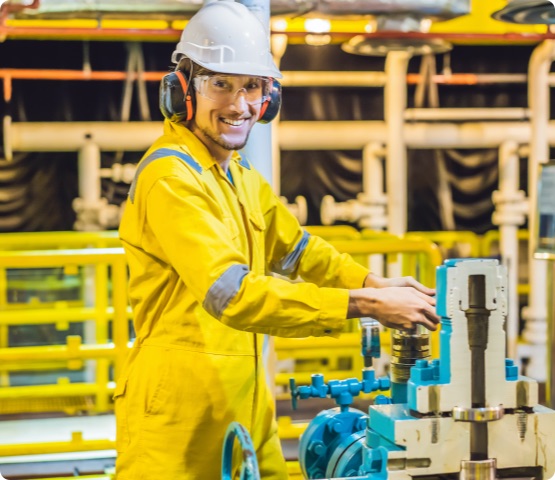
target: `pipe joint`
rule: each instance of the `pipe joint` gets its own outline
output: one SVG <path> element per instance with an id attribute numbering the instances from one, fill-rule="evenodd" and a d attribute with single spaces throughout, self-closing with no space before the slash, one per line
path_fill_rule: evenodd
<path id="1" fill-rule="evenodd" d="M 529 211 L 529 203 L 524 191 L 508 191 L 498 190 L 493 192 L 492 199 L 496 209 L 492 216 L 492 220 L 493 224 L 500 226 L 506 225 L 519 226 L 523 224 Z"/>
<path id="2" fill-rule="evenodd" d="M 356 200 L 352 199 L 345 202 L 336 202 L 332 196 L 328 195 L 323 198 L 321 206 L 321 220 L 324 225 L 331 225 L 337 221 L 346 221 L 352 223 L 357 223 L 360 227 L 381 230 L 385 229 L 387 225 L 386 205 L 387 201 L 386 196 L 373 198 L 367 195 L 359 194 Z"/>
<path id="3" fill-rule="evenodd" d="M 77 219 L 74 224 L 74 228 L 79 231 L 99 231 L 117 227 L 119 225 L 123 211 L 123 204 L 120 206 L 108 203 L 107 198 L 102 198 L 92 201 L 87 201 L 82 198 L 75 198 L 72 203 L 72 207 L 76 213 Z"/>
<path id="4" fill-rule="evenodd" d="M 301 225 L 306 225 L 307 221 L 308 213 L 307 202 L 304 196 L 297 196 L 294 203 L 288 203 L 287 197 L 281 196 L 280 199 L 281 201 L 287 208 L 297 219 Z"/>
<path id="5" fill-rule="evenodd" d="M 128 163 L 126 164 L 116 163 L 110 168 L 104 168 L 100 170 L 100 176 L 103 178 L 109 178 L 118 183 L 122 183 L 131 184 L 135 175 L 136 169 L 136 164 L 132 164 Z"/>

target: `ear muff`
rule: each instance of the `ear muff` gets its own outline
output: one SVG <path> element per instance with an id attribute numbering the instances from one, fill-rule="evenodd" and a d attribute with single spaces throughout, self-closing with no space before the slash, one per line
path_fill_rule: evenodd
<path id="1" fill-rule="evenodd" d="M 192 95 L 188 88 L 188 84 L 184 72 L 177 70 L 164 76 L 161 81 L 159 96 L 159 103 L 160 109 L 165 118 L 173 122 L 181 122 L 193 119 L 195 108 L 194 95 Z"/>
<path id="2" fill-rule="evenodd" d="M 259 123 L 265 124 L 270 122 L 276 117 L 279 112 L 281 104 L 281 84 L 277 80 L 272 78 L 272 84 L 270 90 L 269 98 L 262 104 L 258 120 Z"/>

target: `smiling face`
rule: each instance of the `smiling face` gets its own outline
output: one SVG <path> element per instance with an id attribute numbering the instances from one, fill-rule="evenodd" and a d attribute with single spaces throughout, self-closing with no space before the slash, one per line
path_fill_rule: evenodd
<path id="1" fill-rule="evenodd" d="M 190 128 L 195 135 L 205 144 L 211 153 L 218 162 L 223 162 L 230 158 L 231 151 L 241 149 L 246 145 L 250 131 L 258 119 L 260 112 L 264 85 L 263 80 L 255 77 L 236 75 L 213 75 L 196 77 L 194 81 L 196 100 L 195 116 L 191 123 Z"/>

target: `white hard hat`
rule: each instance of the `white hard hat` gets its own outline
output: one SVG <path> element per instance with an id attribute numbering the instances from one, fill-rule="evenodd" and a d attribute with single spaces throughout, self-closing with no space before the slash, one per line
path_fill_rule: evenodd
<path id="1" fill-rule="evenodd" d="M 182 33 L 180 41 L 172 55 L 172 62 L 177 63 L 184 55 L 200 66 L 219 73 L 251 75 L 279 78 L 283 77 L 274 62 L 270 50 L 269 35 L 261 21 L 245 6 L 232 0 L 214 0 L 206 3 L 189 21 Z"/>

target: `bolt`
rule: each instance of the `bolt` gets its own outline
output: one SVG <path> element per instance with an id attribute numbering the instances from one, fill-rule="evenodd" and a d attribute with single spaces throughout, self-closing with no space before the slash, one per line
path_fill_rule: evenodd
<path id="1" fill-rule="evenodd" d="M 324 473 L 322 469 L 318 467 L 311 467 L 311 468 L 307 470 L 308 476 L 311 479 L 315 479 L 324 478 Z"/>
<path id="2" fill-rule="evenodd" d="M 323 456 L 326 452 L 326 447 L 323 442 L 319 441 L 311 441 L 309 445 L 308 450 L 312 453 L 318 456 Z"/>
<path id="3" fill-rule="evenodd" d="M 345 426 L 342 421 L 336 420 L 329 424 L 329 426 L 332 432 L 338 433 L 342 433 L 345 429 Z"/>
<path id="4" fill-rule="evenodd" d="M 357 431 L 363 430 L 366 428 L 367 424 L 367 417 L 360 417 L 357 421 L 356 425 L 357 427 Z"/>

